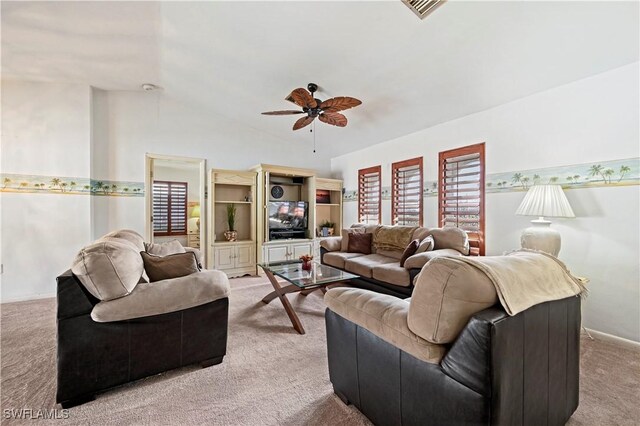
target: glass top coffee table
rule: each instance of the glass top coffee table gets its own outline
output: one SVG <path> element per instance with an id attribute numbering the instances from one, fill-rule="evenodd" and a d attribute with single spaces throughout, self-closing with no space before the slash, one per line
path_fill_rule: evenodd
<path id="1" fill-rule="evenodd" d="M 261 300 L 267 304 L 277 297 L 280 299 L 296 331 L 301 334 L 305 334 L 302 324 L 285 295 L 288 293 L 293 293 L 298 292 L 305 295 L 317 290 L 321 290 L 324 294 L 327 285 L 346 282 L 358 276 L 348 273 L 333 267 L 313 262 L 310 271 L 302 270 L 302 261 L 281 261 L 283 262 L 262 263 L 258 264 L 263 270 L 274 288 L 274 291 L 270 293 Z M 289 285 L 281 286 L 276 277 L 282 278 L 288 282 Z"/>

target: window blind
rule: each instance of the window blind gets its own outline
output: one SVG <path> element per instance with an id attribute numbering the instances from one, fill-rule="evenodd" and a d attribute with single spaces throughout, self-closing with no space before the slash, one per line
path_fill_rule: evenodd
<path id="1" fill-rule="evenodd" d="M 392 223 L 396 225 L 411 225 L 422 226 L 423 218 L 423 178 L 422 157 L 391 164 L 392 166 Z"/>
<path id="2" fill-rule="evenodd" d="M 381 221 L 381 166 L 377 166 L 359 170 L 358 175 L 358 220 L 360 223 L 373 224 L 379 224 Z"/>
<path id="3" fill-rule="evenodd" d="M 457 227 L 467 232 L 470 243 L 472 255 L 484 255 L 484 143 L 443 152 L 439 156 L 439 223 L 441 227 Z"/>
<path id="4" fill-rule="evenodd" d="M 155 236 L 187 235 L 187 203 L 188 187 L 186 182 L 153 181 L 153 227 Z"/>

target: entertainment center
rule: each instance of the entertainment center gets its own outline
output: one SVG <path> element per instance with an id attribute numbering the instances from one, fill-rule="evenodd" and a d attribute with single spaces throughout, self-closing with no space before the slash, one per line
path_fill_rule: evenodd
<path id="1" fill-rule="evenodd" d="M 247 171 L 210 170 L 209 224 L 211 246 L 209 264 L 233 277 L 248 274 L 254 275 L 259 273 L 257 263 L 294 260 L 305 254 L 312 254 L 319 259 L 320 225 L 328 222 L 333 224 L 335 235 L 340 235 L 342 227 L 342 180 L 318 178 L 314 170 L 264 164 L 260 164 Z M 225 241 L 224 232 L 228 230 L 227 209 L 230 204 L 236 207 L 235 227 L 239 238 L 235 241 Z"/>

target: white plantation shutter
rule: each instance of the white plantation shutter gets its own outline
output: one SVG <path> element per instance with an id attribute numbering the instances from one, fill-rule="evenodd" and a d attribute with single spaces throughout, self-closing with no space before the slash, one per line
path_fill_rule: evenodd
<path id="1" fill-rule="evenodd" d="M 422 226 L 423 210 L 423 182 L 422 157 L 395 163 L 392 166 L 392 220 L 394 225 L 409 225 Z"/>
<path id="2" fill-rule="evenodd" d="M 162 182 L 154 181 L 153 186 L 153 222 L 154 234 L 163 233 L 167 233 L 169 230 L 169 182 Z"/>
<path id="3" fill-rule="evenodd" d="M 455 227 L 465 230 L 469 237 L 472 255 L 484 255 L 484 143 L 439 153 L 439 221 L 440 227 Z"/>
<path id="4" fill-rule="evenodd" d="M 381 220 L 381 166 L 368 168 L 359 170 L 358 175 L 358 220 L 360 223 L 373 224 L 379 224 Z"/>
<path id="5" fill-rule="evenodd" d="M 158 236 L 181 235 L 186 235 L 187 231 L 187 197 L 188 193 L 187 182 L 154 181 L 153 186 L 153 223 L 154 235 Z"/>

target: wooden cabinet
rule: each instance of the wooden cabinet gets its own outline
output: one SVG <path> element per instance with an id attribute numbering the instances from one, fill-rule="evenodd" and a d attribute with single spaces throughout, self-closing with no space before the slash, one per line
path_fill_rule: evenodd
<path id="1" fill-rule="evenodd" d="M 313 255 L 313 240 L 308 242 L 291 244 L 291 248 L 290 248 L 292 255 L 292 260 L 297 260 L 300 256 L 307 255 Z"/>
<path id="2" fill-rule="evenodd" d="M 256 220 L 257 262 L 264 263 L 281 261 L 296 260 L 301 256 L 307 254 L 318 256 L 319 251 L 316 239 L 320 233 L 320 226 L 322 222 L 327 221 L 334 223 L 334 235 L 340 235 L 343 226 L 342 219 L 342 197 L 343 181 L 336 179 L 317 178 L 315 170 L 286 167 L 264 164 L 260 164 L 251 169 L 256 173 L 256 206 L 257 216 Z M 269 224 L 269 203 L 280 201 L 306 202 L 308 206 L 307 219 L 307 228 L 302 236 L 291 239 L 276 239 L 277 233 L 270 233 Z M 278 191 L 272 192 L 275 186 Z"/>
<path id="3" fill-rule="evenodd" d="M 257 224 L 258 262 L 271 262 L 297 259 L 299 255 L 312 253 L 311 241 L 315 236 L 315 198 L 316 192 L 315 188 L 316 172 L 312 170 L 264 164 L 259 164 L 251 170 L 257 172 L 257 199 L 258 211 Z M 271 202 L 286 202 L 307 202 L 307 225 L 303 232 L 299 230 L 289 239 L 279 239 L 270 229 L 270 219 L 269 206 Z M 295 248 L 292 244 L 296 244 Z M 302 247 L 306 243 L 306 247 Z"/>
<path id="4" fill-rule="evenodd" d="M 316 189 L 323 190 L 336 191 L 342 193 L 343 181 L 338 179 L 316 178 Z"/>
<path id="5" fill-rule="evenodd" d="M 276 245 L 278 246 L 270 245 L 264 245 L 263 248 L 263 261 L 267 263 L 289 260 L 289 247 L 286 245 Z"/>
<path id="6" fill-rule="evenodd" d="M 223 270 L 227 270 L 234 269 L 234 255 L 235 249 L 233 245 L 215 246 L 215 244 L 213 249 L 214 263 L 214 269 Z"/>
<path id="7" fill-rule="evenodd" d="M 322 234 L 321 225 L 326 221 L 334 223 L 334 229 L 333 236 L 340 236 L 343 228 L 345 227 L 343 223 L 343 196 L 342 192 L 343 184 L 343 180 L 318 178 L 316 180 L 316 190 L 318 201 L 315 205 L 316 213 L 315 212 L 316 228 L 316 239 L 314 240 L 313 251 L 314 258 L 320 261 L 320 241 L 323 239 Z"/>
<path id="8" fill-rule="evenodd" d="M 313 241 L 309 240 L 299 240 L 295 241 L 285 242 L 279 243 L 271 243 L 263 245 L 263 261 L 269 263 L 283 261 L 297 260 L 300 256 L 308 254 L 313 254 Z"/>
<path id="9" fill-rule="evenodd" d="M 316 197 L 318 200 L 315 204 L 315 236 L 321 236 L 321 225 L 325 222 L 330 222 L 334 224 L 334 231 L 333 236 L 340 236 L 343 228 L 342 218 L 343 214 L 342 195 L 343 180 L 318 178 L 316 180 Z"/>
<path id="10" fill-rule="evenodd" d="M 224 271 L 230 278 L 247 274 L 257 275 L 256 242 L 256 186 L 257 172 L 248 172 L 212 169 L 210 173 L 210 214 L 209 223 L 211 247 L 210 254 L 211 258 L 209 263 L 216 269 Z M 229 228 L 227 217 L 227 208 L 233 204 L 235 210 L 235 230 L 237 234 L 237 241 L 232 242 L 226 241 L 225 233 Z"/>
<path id="11" fill-rule="evenodd" d="M 248 274 L 252 275 L 256 275 L 255 248 L 255 243 L 251 242 L 237 242 L 233 243 L 218 243 L 213 245 L 213 262 L 214 268 L 225 272 L 230 277 L 235 277 Z"/>
<path id="12" fill-rule="evenodd" d="M 256 241 L 256 173 L 212 169 L 210 178 L 211 206 L 210 210 L 211 214 L 211 239 L 212 243 L 227 241 L 223 233 L 229 229 L 227 218 L 227 208 L 233 204 L 236 211 L 235 225 L 238 241 L 244 242 L 249 241 Z"/>
<path id="13" fill-rule="evenodd" d="M 235 261 L 235 268 L 249 268 L 255 271 L 255 267 L 256 263 L 255 258 L 255 244 L 240 244 L 235 247 L 234 259 Z"/>

